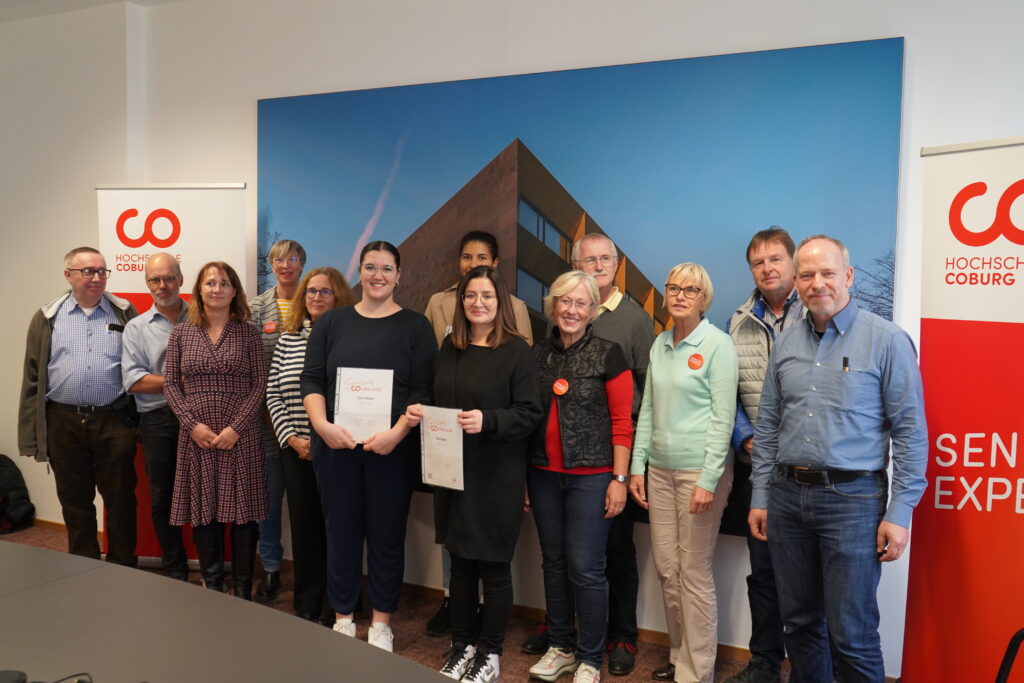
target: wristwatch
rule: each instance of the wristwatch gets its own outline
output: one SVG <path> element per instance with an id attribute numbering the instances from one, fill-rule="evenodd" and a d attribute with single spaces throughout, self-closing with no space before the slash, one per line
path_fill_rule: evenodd
<path id="1" fill-rule="evenodd" d="M 626 475 L 616 475 L 612 474 L 612 480 L 623 484 L 627 484 L 628 478 Z"/>

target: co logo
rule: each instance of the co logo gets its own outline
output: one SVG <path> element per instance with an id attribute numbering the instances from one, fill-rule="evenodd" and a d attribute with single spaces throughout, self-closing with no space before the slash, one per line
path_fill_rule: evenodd
<path id="1" fill-rule="evenodd" d="M 175 213 L 167 209 L 157 209 L 148 214 L 145 220 L 142 234 L 136 238 L 129 237 L 125 231 L 125 224 L 127 220 L 138 215 L 138 210 L 134 209 L 128 209 L 121 213 L 116 222 L 116 234 L 120 241 L 129 248 L 138 248 L 148 242 L 157 248 L 167 248 L 176 242 L 180 236 L 181 230 L 180 222 Z M 154 223 L 161 218 L 168 220 L 171 227 L 170 234 L 165 238 L 158 238 L 153 230 Z"/>
<path id="2" fill-rule="evenodd" d="M 1018 245 L 1024 245 L 1024 232 L 1012 222 L 1010 211 L 1014 201 L 1024 193 L 1024 178 L 1009 186 L 999 199 L 993 221 L 988 228 L 980 232 L 969 231 L 964 225 L 962 219 L 962 212 L 965 205 L 969 200 L 985 194 L 988 186 L 983 182 L 975 182 L 961 189 L 954 198 L 949 208 L 949 223 L 951 231 L 955 238 L 966 246 L 978 247 L 990 244 L 1001 235 L 1006 237 L 1011 242 Z"/>

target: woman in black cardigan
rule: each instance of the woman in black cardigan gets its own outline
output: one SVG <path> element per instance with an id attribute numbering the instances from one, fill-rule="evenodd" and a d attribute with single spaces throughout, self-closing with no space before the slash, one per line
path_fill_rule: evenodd
<path id="1" fill-rule="evenodd" d="M 458 286 L 456 311 L 451 335 L 444 340 L 435 364 L 434 401 L 436 406 L 462 409 L 458 420 L 463 430 L 464 490 L 435 489 L 435 520 L 437 539 L 453 556 L 450 603 L 453 637 L 451 654 L 441 672 L 457 680 L 480 682 L 498 680 L 498 662 L 513 602 L 510 564 L 522 522 L 527 463 L 528 437 L 542 419 L 537 365 L 531 349 L 518 334 L 508 292 L 495 268 L 482 266 L 469 271 Z M 478 598 L 477 584 L 483 580 L 484 602 L 480 632 L 476 639 Z M 412 404 L 405 415 L 411 425 L 422 419 L 422 406 Z"/>

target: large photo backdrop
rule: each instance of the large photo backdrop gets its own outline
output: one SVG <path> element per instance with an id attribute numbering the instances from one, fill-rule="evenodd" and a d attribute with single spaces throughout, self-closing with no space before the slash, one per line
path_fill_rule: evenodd
<path id="1" fill-rule="evenodd" d="M 384 239 L 400 246 L 403 272 L 399 303 L 422 312 L 430 295 L 457 280 L 457 240 L 470 229 L 486 229 L 499 237 L 502 277 L 533 310 L 535 331 L 544 331 L 539 302 L 549 283 L 568 266 L 569 246 L 585 232 L 604 231 L 621 249 L 619 286 L 650 313 L 656 331 L 667 322 L 660 291 L 667 272 L 679 262 L 696 261 L 708 268 L 716 291 L 709 318 L 720 328 L 753 288 L 744 250 L 753 232 L 778 224 L 797 239 L 824 231 L 847 242 L 857 274 L 855 295 L 874 311 L 891 318 L 904 40 L 898 38 L 774 51 L 263 100 L 258 103 L 259 253 L 262 257 L 277 238 L 297 239 L 310 253 L 309 266 L 332 265 L 356 281 L 357 255 L 368 240 Z M 261 265 L 260 290 L 271 284 L 265 263 Z"/>

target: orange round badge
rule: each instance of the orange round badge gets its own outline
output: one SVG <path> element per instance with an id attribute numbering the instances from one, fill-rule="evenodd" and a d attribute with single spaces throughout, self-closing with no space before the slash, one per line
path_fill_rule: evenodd
<path id="1" fill-rule="evenodd" d="M 568 390 L 569 386 L 568 381 L 562 378 L 558 378 L 553 384 L 552 389 L 555 394 L 560 396 L 565 394 Z"/>
<path id="2" fill-rule="evenodd" d="M 277 325 L 275 321 L 269 321 L 264 324 L 263 329 L 263 333 L 271 334 L 275 332 Z"/>
<path id="3" fill-rule="evenodd" d="M 694 353 L 690 356 L 688 360 L 688 365 L 690 369 L 694 370 L 698 370 L 703 366 L 704 362 L 704 358 L 699 354 Z"/>

